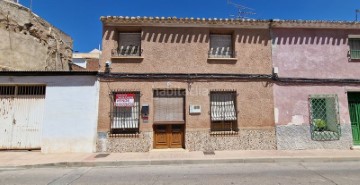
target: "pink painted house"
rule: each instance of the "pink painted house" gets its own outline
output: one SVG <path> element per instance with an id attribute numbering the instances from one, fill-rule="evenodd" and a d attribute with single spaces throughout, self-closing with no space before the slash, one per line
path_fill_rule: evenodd
<path id="1" fill-rule="evenodd" d="M 279 150 L 294 149 L 349 149 L 360 144 L 359 128 L 360 112 L 360 85 L 359 81 L 360 77 L 360 26 L 354 23 L 344 22 L 302 21 L 273 21 L 271 26 L 272 44 L 272 61 L 276 77 L 274 88 L 275 120 L 277 136 L 277 146 Z"/>

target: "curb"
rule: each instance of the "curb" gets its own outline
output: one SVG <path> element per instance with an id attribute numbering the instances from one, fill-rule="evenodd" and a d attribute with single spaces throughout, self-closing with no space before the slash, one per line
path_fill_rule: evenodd
<path id="1" fill-rule="evenodd" d="M 284 157 L 264 158 L 258 157 L 260 158 L 255 158 L 221 159 L 207 159 L 193 160 L 189 159 L 171 160 L 149 160 L 127 161 L 115 161 L 83 162 L 65 162 L 49 163 L 41 164 L 9 166 L 0 166 L 0 169 L 14 169 L 23 168 L 27 169 L 32 168 L 57 168 L 80 167 L 110 167 L 133 166 L 139 166 L 162 165 L 181 165 L 204 164 L 224 164 L 235 163 L 239 164 L 252 163 L 311 163 L 339 162 L 360 162 L 360 157 Z"/>

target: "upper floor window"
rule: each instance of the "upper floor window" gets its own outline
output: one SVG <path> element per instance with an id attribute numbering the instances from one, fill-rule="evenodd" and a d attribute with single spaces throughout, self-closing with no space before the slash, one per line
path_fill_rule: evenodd
<path id="1" fill-rule="evenodd" d="M 358 38 L 349 38 L 350 51 L 350 55 L 351 59 L 360 59 L 360 37 Z"/>
<path id="2" fill-rule="evenodd" d="M 214 34 L 210 34 L 210 45 L 209 58 L 235 58 L 235 56 L 232 39 L 232 35 L 224 35 Z"/>
<path id="3" fill-rule="evenodd" d="M 125 56 L 123 57 L 130 56 L 141 56 L 141 33 L 119 33 L 119 46 L 117 50 L 118 51 L 113 51 L 113 55 L 118 56 Z"/>

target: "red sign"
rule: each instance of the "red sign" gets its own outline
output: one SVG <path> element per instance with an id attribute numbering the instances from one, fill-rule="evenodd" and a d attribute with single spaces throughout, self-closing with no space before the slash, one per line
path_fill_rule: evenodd
<path id="1" fill-rule="evenodd" d="M 115 101 L 115 106 L 120 107 L 133 107 L 135 102 L 135 94 L 116 94 Z"/>

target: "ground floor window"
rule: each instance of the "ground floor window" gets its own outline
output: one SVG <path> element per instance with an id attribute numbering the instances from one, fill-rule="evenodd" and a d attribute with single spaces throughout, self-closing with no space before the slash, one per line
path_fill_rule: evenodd
<path id="1" fill-rule="evenodd" d="M 113 92 L 112 95 L 112 100 L 111 105 L 112 103 L 111 120 L 111 134 L 124 134 L 137 133 L 139 132 L 140 102 L 140 92 Z"/>
<path id="2" fill-rule="evenodd" d="M 340 129 L 339 114 L 338 99 L 337 95 L 311 95 L 309 99 L 310 109 L 311 132 L 311 136 L 313 140 L 338 140 L 340 137 Z"/>
<path id="3" fill-rule="evenodd" d="M 237 122 L 237 118 L 236 99 L 237 95 L 235 91 L 211 91 L 210 93 L 211 125 L 211 131 L 238 131 Z"/>
<path id="4" fill-rule="evenodd" d="M 46 94 L 46 85 L 0 85 L 0 95 L 5 96 L 22 96 L 20 95 L 27 96 L 32 96 L 30 95 L 37 96 L 42 96 Z"/>

